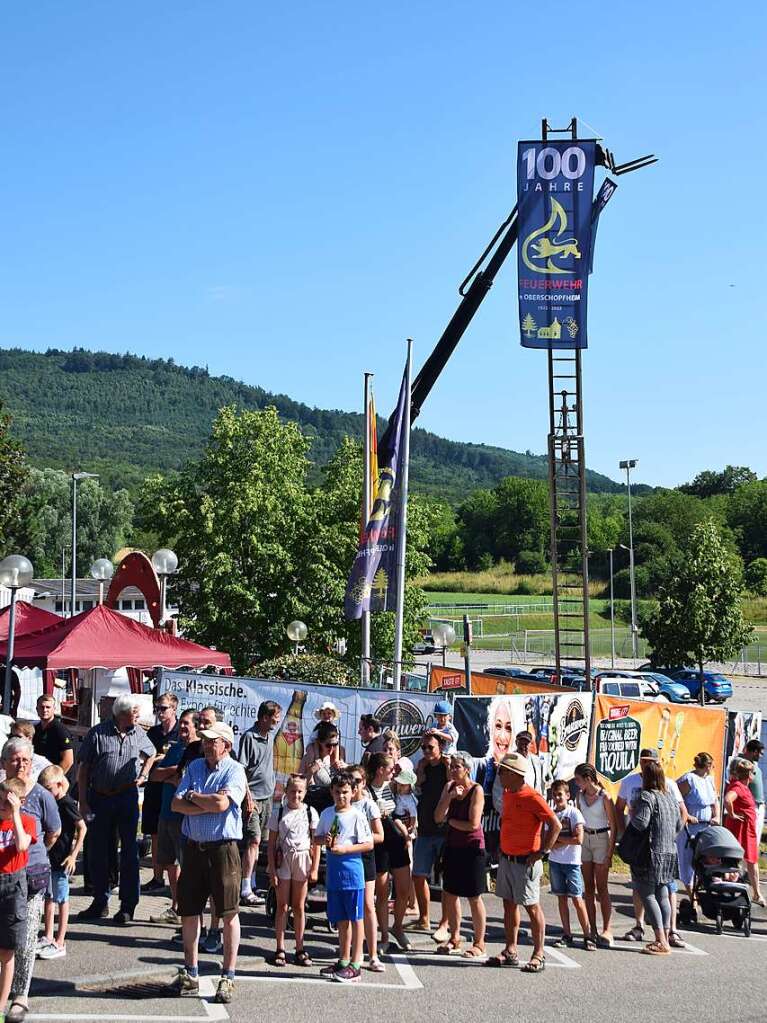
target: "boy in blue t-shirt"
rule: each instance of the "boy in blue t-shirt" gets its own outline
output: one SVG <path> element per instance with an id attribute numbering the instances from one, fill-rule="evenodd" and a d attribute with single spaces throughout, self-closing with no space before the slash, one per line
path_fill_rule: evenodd
<path id="1" fill-rule="evenodd" d="M 335 982 L 350 983 L 360 981 L 364 934 L 364 904 L 365 886 L 362 854 L 373 850 L 372 834 L 365 814 L 351 802 L 357 784 L 354 774 L 342 772 L 334 776 L 331 784 L 334 806 L 322 811 L 314 837 L 314 843 L 327 848 L 327 912 L 330 923 L 338 925 L 339 943 L 338 962 L 319 971 Z"/>

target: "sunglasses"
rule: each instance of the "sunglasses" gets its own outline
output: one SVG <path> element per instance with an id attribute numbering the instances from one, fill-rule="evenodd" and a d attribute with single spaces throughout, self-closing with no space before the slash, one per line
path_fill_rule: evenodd
<path id="1" fill-rule="evenodd" d="M 159 704 L 155 705 L 155 710 L 158 711 L 163 711 L 172 709 L 170 705 L 162 705 Z"/>
<path id="2" fill-rule="evenodd" d="M 429 744 L 431 745 L 423 745 L 419 748 L 423 751 L 427 751 L 432 750 L 438 748 L 438 747 L 433 744 Z"/>

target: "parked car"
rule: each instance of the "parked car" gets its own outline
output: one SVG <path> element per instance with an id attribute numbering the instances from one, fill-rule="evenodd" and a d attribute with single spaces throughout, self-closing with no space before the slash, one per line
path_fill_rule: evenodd
<path id="1" fill-rule="evenodd" d="M 705 697 L 708 702 L 723 703 L 732 696 L 733 690 L 732 682 L 720 673 L 703 671 L 703 677 L 705 684 Z M 688 689 L 693 699 L 700 699 L 701 681 L 700 673 L 697 669 L 685 668 L 673 673 L 672 679 L 681 683 Z"/>
<path id="2" fill-rule="evenodd" d="M 635 698 L 655 700 L 659 702 L 688 703 L 692 700 L 689 690 L 682 683 L 676 682 L 658 673 L 619 671 L 612 670 L 598 673 L 595 680 L 597 691 L 606 695 L 614 695 L 627 698 Z"/>
<path id="3" fill-rule="evenodd" d="M 428 655 L 433 654 L 438 650 L 433 636 L 430 632 L 426 632 L 420 641 L 416 642 L 413 647 L 413 653 L 417 655 Z"/>
<path id="4" fill-rule="evenodd" d="M 516 666 L 497 666 L 482 669 L 482 673 L 492 675 L 508 677 L 529 676 L 531 673 L 524 668 Z"/>

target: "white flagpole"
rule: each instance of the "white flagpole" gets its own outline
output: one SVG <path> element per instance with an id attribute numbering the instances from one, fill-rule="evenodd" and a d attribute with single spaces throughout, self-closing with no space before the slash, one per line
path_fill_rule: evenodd
<path id="1" fill-rule="evenodd" d="M 397 594 L 395 621 L 394 669 L 394 689 L 399 692 L 401 685 L 404 608 L 405 573 L 409 462 L 411 404 L 411 385 L 412 339 L 408 339 L 407 346 L 405 410 L 402 439 L 403 450 L 402 455 L 403 473 L 400 490 L 400 512 L 396 544 Z"/>
<path id="2" fill-rule="evenodd" d="M 364 421 L 365 425 L 364 446 L 364 460 L 362 516 L 363 521 L 362 528 L 365 529 L 371 513 L 372 481 L 370 477 L 370 459 L 371 455 L 370 444 L 371 425 L 370 418 L 370 380 L 374 377 L 372 373 L 364 372 Z M 362 687 L 369 685 L 370 677 L 370 613 L 368 609 L 362 613 L 361 625 L 361 646 L 360 679 Z"/>

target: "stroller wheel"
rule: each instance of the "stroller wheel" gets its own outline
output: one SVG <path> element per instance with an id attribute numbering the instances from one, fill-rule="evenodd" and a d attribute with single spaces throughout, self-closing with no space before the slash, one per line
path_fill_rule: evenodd
<path id="1" fill-rule="evenodd" d="M 686 925 L 689 925 L 692 921 L 693 914 L 690 900 L 685 898 L 679 902 L 678 911 L 678 917 L 681 922 Z"/>
<path id="2" fill-rule="evenodd" d="M 723 916 L 720 910 L 716 913 L 715 921 L 716 933 L 720 935 L 723 933 Z"/>
<path id="3" fill-rule="evenodd" d="M 742 928 L 744 936 L 749 938 L 751 935 L 751 917 L 750 910 L 745 912 Z"/>

